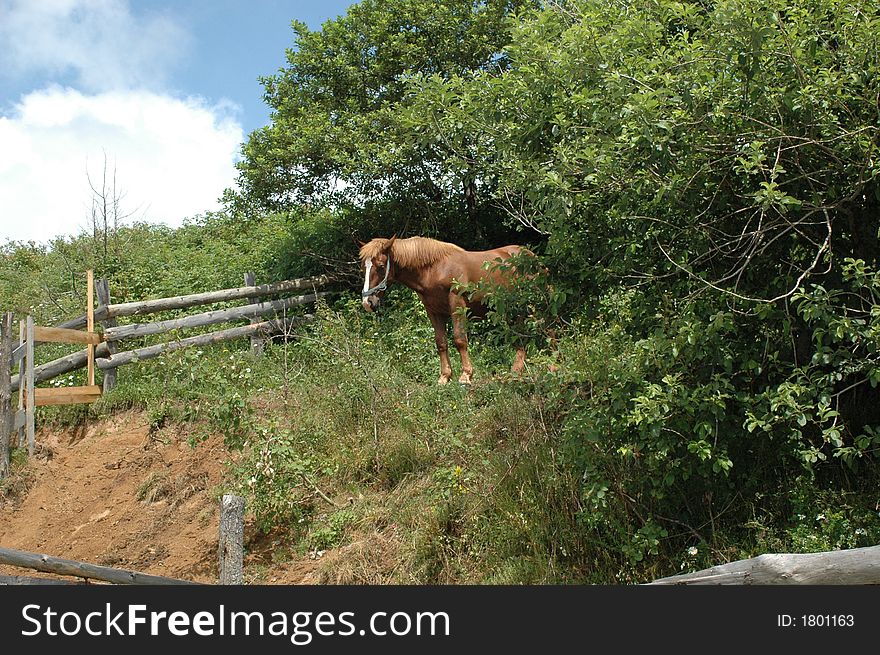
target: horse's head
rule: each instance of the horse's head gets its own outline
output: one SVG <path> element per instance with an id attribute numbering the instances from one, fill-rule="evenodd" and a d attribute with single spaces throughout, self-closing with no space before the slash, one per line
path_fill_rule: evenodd
<path id="1" fill-rule="evenodd" d="M 391 257 L 392 247 L 396 238 L 396 235 L 389 239 L 375 239 L 365 244 L 361 244 L 360 256 L 364 263 L 365 275 L 362 296 L 362 304 L 365 310 L 369 312 L 376 310 L 380 305 L 388 284 L 393 278 L 391 271 L 393 265 Z"/>

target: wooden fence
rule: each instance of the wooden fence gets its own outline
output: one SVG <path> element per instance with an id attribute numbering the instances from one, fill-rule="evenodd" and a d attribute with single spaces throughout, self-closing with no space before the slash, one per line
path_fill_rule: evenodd
<path id="1" fill-rule="evenodd" d="M 860 548 L 816 553 L 792 554 L 766 554 L 713 567 L 705 570 L 658 579 L 648 584 L 660 585 L 880 585 L 880 545 Z"/>
<path id="2" fill-rule="evenodd" d="M 103 566 L 41 554 L 0 547 L 0 563 L 57 575 L 72 576 L 88 580 L 92 579 L 119 584 L 161 585 L 176 584 L 197 584 L 189 581 Z M 0 582 L 7 584 L 42 584 L 48 580 L 44 578 L 31 578 L 15 576 L 5 576 Z"/>
<path id="3" fill-rule="evenodd" d="M 0 337 L 0 393 L 0 479 L 8 470 L 8 448 L 17 430 L 19 448 L 26 442 L 30 453 L 34 450 L 34 408 L 41 405 L 92 402 L 114 386 L 118 367 L 193 346 L 200 346 L 249 336 L 253 352 L 260 352 L 264 337 L 313 319 L 311 314 L 288 317 L 287 311 L 297 306 L 312 303 L 330 292 L 318 291 L 332 281 L 327 275 L 255 285 L 251 273 L 245 275 L 246 286 L 151 300 L 112 304 L 106 279 L 94 281 L 90 270 L 88 274 L 86 313 L 54 327 L 35 326 L 31 316 L 21 320 L 17 348 L 10 345 L 13 320 L 10 314 L 0 315 Z M 309 293 L 158 321 L 118 325 L 116 319 L 191 308 L 203 305 L 302 292 Z M 230 322 L 249 319 L 249 324 L 215 331 L 129 350 L 120 350 L 120 341 Z M 39 365 L 35 364 L 35 346 L 46 342 L 82 343 L 86 349 Z M 88 385 L 55 389 L 36 388 L 37 384 L 81 368 L 87 368 Z M 96 367 L 104 372 L 103 387 L 94 385 L 94 372 Z M 18 392 L 18 409 L 13 411 L 11 399 L 14 392 Z M 95 322 L 102 324 L 101 332 L 95 332 Z M 11 371 L 17 364 L 19 371 L 14 376 Z M 100 304 L 94 308 L 94 293 Z"/>

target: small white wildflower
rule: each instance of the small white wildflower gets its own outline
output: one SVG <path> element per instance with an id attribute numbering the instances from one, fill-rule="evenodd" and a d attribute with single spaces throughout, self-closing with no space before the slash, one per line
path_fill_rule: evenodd
<path id="1" fill-rule="evenodd" d="M 855 534 L 858 535 L 863 536 L 867 534 L 867 531 L 863 528 L 858 528 L 855 530 Z"/>
<path id="2" fill-rule="evenodd" d="M 827 519 L 824 513 L 821 513 L 816 516 L 816 521 L 819 521 Z"/>
<path id="3" fill-rule="evenodd" d="M 687 551 L 688 555 L 693 556 L 697 555 L 698 551 L 698 549 L 694 546 L 690 546 Z"/>

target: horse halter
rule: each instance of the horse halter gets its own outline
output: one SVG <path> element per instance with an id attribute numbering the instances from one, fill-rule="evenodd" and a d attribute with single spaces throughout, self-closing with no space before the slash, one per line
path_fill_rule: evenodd
<path id="1" fill-rule="evenodd" d="M 391 265 L 391 258 L 389 253 L 385 267 L 386 269 L 384 279 L 377 285 L 369 289 L 362 291 L 362 298 L 366 298 L 387 289 L 387 282 Z M 372 263 L 371 261 L 367 263 L 372 267 Z"/>

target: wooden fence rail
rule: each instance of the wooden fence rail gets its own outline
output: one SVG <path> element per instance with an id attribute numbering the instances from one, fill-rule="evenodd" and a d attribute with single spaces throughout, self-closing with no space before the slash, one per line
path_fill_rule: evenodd
<path id="1" fill-rule="evenodd" d="M 274 320 L 227 329 L 136 349 L 128 351 L 120 352 L 108 359 L 97 359 L 98 368 L 104 370 L 110 369 L 134 362 L 157 357 L 167 352 L 171 352 L 189 347 L 207 345 L 233 339 L 250 336 L 254 334 L 276 332 L 313 319 L 313 315 L 307 315 L 286 320 Z"/>
<path id="2" fill-rule="evenodd" d="M 316 292 L 308 295 L 208 312 L 158 322 L 105 327 L 102 341 L 94 345 L 97 367 L 105 371 L 112 371 L 122 364 L 150 358 L 167 351 L 180 349 L 181 345 L 141 349 L 136 356 L 126 356 L 119 359 L 117 342 L 124 339 L 165 333 L 178 329 L 191 328 L 231 321 L 283 313 L 291 307 L 312 302 L 318 298 L 327 296 L 330 292 Z M 109 322 L 118 317 L 187 308 L 203 304 L 317 288 L 332 281 L 328 275 L 319 276 L 169 298 L 102 306 L 94 310 L 95 320 Z M 88 361 L 88 350 L 82 350 L 33 367 L 34 383 L 38 384 L 86 366 Z M 252 323 L 253 331 L 238 332 L 236 328 L 215 333 L 216 339 L 201 339 L 202 335 L 172 342 L 176 344 L 185 343 L 184 347 L 200 345 L 246 336 L 263 335 L 289 327 L 296 322 L 279 323 L 274 320 Z M 86 325 L 88 319 L 84 316 L 62 324 L 53 330 L 73 330 Z M 13 350 L 12 365 L 25 358 L 29 340 Z M 11 376 L 11 391 L 20 390 L 21 374 Z M 61 332 L 46 332 L 44 327 L 38 335 L 47 336 L 62 334 Z M 35 335 L 35 342 L 41 342 L 39 336 Z M 99 293 L 99 298 L 110 294 Z"/>
<path id="3" fill-rule="evenodd" d="M 657 585 L 872 585 L 880 584 L 880 545 L 861 548 L 806 554 L 766 554 L 713 567 L 705 570 L 658 579 L 648 584 Z"/>
<path id="4" fill-rule="evenodd" d="M 33 367 L 34 380 L 35 384 L 57 377 L 66 373 L 86 367 L 88 358 L 88 350 L 82 350 Z M 95 348 L 95 358 L 105 358 L 110 356 L 109 344 L 103 343 Z M 21 374 L 12 375 L 11 382 L 12 391 L 18 390 L 20 386 Z"/>
<path id="5" fill-rule="evenodd" d="M 105 391 L 113 388 L 116 369 L 123 365 L 152 358 L 184 348 L 211 344 L 243 337 L 251 337 L 252 350 L 257 350 L 254 344 L 261 344 L 263 336 L 287 330 L 292 326 L 314 319 L 313 315 L 287 317 L 287 310 L 316 300 L 330 294 L 317 289 L 331 281 L 328 275 L 179 296 L 110 305 L 110 295 L 106 280 L 95 281 L 91 269 L 87 273 L 86 315 L 54 327 L 36 326 L 31 315 L 21 326 L 18 347 L 13 349 L 11 342 L 12 318 L 10 314 L 2 332 L 6 340 L 0 350 L 0 437 L 6 445 L 11 443 L 10 432 L 18 430 L 18 446 L 27 441 L 29 453 L 34 453 L 34 408 L 38 406 L 95 402 Z M 173 319 L 119 326 L 114 323 L 117 317 L 140 315 L 255 297 L 288 293 L 312 289 L 310 294 L 209 311 Z M 123 340 L 230 322 L 250 319 L 250 325 L 230 328 L 121 352 L 116 344 Z M 86 344 L 86 349 L 37 366 L 34 360 L 34 346 L 46 342 Z M 37 384 L 83 367 L 87 367 L 87 384 L 81 387 L 37 388 Z M 8 449 L 0 449 L 0 478 L 7 472 Z M 95 366 L 105 372 L 103 387 L 95 384 Z M 19 396 L 18 411 L 12 411 L 11 396 L 16 390 Z M 103 323 L 103 333 L 94 332 L 95 320 Z M 94 305 L 95 293 L 103 304 L 95 310 Z M 13 377 L 10 370 L 19 364 L 19 373 Z M 253 282 L 253 275 L 246 275 L 245 282 Z M 271 320 L 263 320 L 270 315 L 276 316 Z"/>
<path id="6" fill-rule="evenodd" d="M 206 292 L 181 296 L 108 305 L 97 308 L 94 315 L 96 321 L 104 321 L 108 319 L 188 308 L 196 306 L 307 290 L 315 290 L 331 283 L 332 279 L 328 274 L 309 278 L 301 278 L 273 283 Z M 59 325 L 58 327 L 78 329 L 86 325 L 87 316 L 83 315 Z"/>
<path id="7" fill-rule="evenodd" d="M 137 585 L 193 585 L 202 583 L 180 579 L 97 565 L 9 548 L 0 547 L 0 564 L 4 564 L 58 575 L 71 576 L 87 580 L 99 580 L 116 584 Z M 219 583 L 224 585 L 243 584 L 244 522 L 245 501 L 242 497 L 231 494 L 223 494 L 221 502 L 218 541 L 218 555 Z M 78 584 L 69 580 L 10 575 L 0 575 L 0 585 Z"/>
<path id="8" fill-rule="evenodd" d="M 0 564 L 4 564 L 31 569 L 43 572 L 100 580 L 117 584 L 142 585 L 185 585 L 200 584 L 195 582 L 96 565 L 78 561 L 65 559 L 13 549 L 0 547 Z"/>
<path id="9" fill-rule="evenodd" d="M 76 581 L 60 579 L 41 578 L 26 576 L 20 576 L 0 575 L 0 586 L 40 585 L 65 585 L 88 584 L 88 580 L 80 580 Z"/>
<path id="10" fill-rule="evenodd" d="M 116 341 L 125 339 L 165 333 L 174 330 L 198 327 L 274 314 L 280 314 L 291 307 L 314 302 L 317 298 L 330 295 L 324 292 L 294 297 L 270 302 L 258 303 L 244 306 L 206 312 L 174 319 L 150 323 L 139 323 L 107 328 L 104 332 L 105 341 Z"/>

